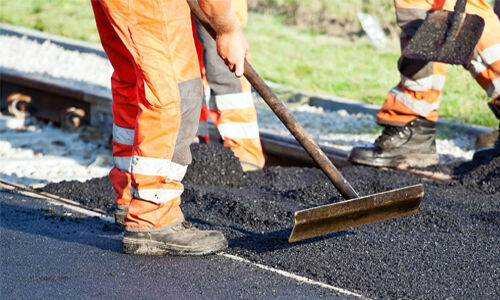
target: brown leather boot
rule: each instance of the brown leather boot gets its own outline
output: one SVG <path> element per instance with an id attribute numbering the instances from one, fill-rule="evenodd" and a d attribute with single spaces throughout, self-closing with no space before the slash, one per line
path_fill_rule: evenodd
<path id="1" fill-rule="evenodd" d="M 134 228 L 126 227 L 124 237 L 122 242 L 123 252 L 127 254 L 144 255 L 163 255 L 167 254 L 174 255 L 205 255 L 219 252 L 227 248 L 228 244 L 223 234 L 219 231 L 207 230 L 200 230 L 196 228 L 189 222 L 182 220 L 157 229 L 152 229 Z"/>

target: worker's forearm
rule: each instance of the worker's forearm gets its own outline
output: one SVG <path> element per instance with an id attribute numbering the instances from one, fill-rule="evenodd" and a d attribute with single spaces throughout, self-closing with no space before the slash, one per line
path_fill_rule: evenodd
<path id="1" fill-rule="evenodd" d="M 198 0 L 198 4 L 206 16 L 210 23 L 214 29 L 218 34 L 223 34 L 232 32 L 236 30 L 241 30 L 239 22 L 232 8 L 232 0 Z"/>

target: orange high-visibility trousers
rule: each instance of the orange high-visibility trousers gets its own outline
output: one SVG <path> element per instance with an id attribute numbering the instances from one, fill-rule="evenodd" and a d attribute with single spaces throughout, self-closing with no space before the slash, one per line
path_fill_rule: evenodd
<path id="1" fill-rule="evenodd" d="M 116 192 L 116 202 L 121 205 L 129 205 L 129 212 L 125 220 L 125 226 L 139 228 L 159 228 L 184 217 L 179 206 L 183 187 L 181 181 L 191 160 L 190 145 L 196 133 L 202 100 L 202 86 L 192 32 L 189 8 L 185 0 L 164 1 L 160 0 L 141 1 L 119 0 L 92 0 L 93 9 L 102 44 L 114 69 L 112 78 L 113 110 L 113 155 L 114 167 L 110 173 L 110 180 Z"/>
<path id="2" fill-rule="evenodd" d="M 436 122 L 438 118 L 438 110 L 441 93 L 445 82 L 447 64 L 432 62 L 426 63 L 401 57 L 398 62 L 398 66 L 401 76 L 401 80 L 395 87 L 390 90 L 382 107 L 377 116 L 378 124 L 397 125 L 404 125 L 417 118 L 424 118 L 430 121 Z M 493 101 L 500 96 L 500 21 L 489 4 L 482 0 L 468 0 L 465 12 L 480 15 L 485 21 L 485 27 L 482 35 L 476 47 L 471 62 L 464 66 Z M 407 44 L 425 18 L 428 11 L 443 9 L 453 11 L 456 0 L 395 0 L 397 21 L 402 30 L 400 40 L 402 50 Z"/>
<path id="3" fill-rule="evenodd" d="M 206 78 L 204 87 L 206 90 L 198 132 L 198 136 L 208 142 L 208 117 L 217 128 L 224 142 L 225 146 L 230 148 L 239 160 L 260 168 L 264 168 L 265 160 L 259 134 L 257 115 L 251 93 L 251 86 L 245 78 L 237 78 L 227 67 L 217 53 L 216 44 L 202 25 L 198 24 L 196 28 L 195 40 L 200 43 L 201 47 L 197 47 L 202 76 Z M 233 0 L 233 8 L 243 28 L 247 25 L 247 0 Z"/>

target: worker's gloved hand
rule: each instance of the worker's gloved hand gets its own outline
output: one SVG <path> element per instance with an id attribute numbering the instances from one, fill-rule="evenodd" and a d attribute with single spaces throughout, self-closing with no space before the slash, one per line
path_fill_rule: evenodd
<path id="1" fill-rule="evenodd" d="M 231 71 L 234 72 L 237 77 L 243 76 L 244 70 L 244 66 L 245 58 L 250 59 L 249 45 L 247 41 L 240 28 L 239 27 L 234 30 L 229 32 L 219 33 L 218 32 L 216 40 L 217 50 L 219 54 Z"/>
<path id="2" fill-rule="evenodd" d="M 228 67 L 238 77 L 243 76 L 245 58 L 249 59 L 249 46 L 247 41 L 242 32 L 242 26 L 233 9 L 231 0 L 222 0 L 218 1 L 214 0 L 187 0 L 192 11 L 199 20 L 210 25 L 216 33 L 216 44 L 218 53 Z"/>

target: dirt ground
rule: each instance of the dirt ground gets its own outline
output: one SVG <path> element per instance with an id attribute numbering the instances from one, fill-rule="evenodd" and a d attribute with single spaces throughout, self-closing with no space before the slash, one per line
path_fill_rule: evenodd
<path id="1" fill-rule="evenodd" d="M 401 171 L 383 170 L 359 166 L 346 167 L 340 170 L 361 196 L 420 183 L 424 183 L 425 195 L 420 210 L 416 214 L 380 223 L 367 225 L 313 239 L 291 244 L 287 240 L 293 221 L 293 213 L 298 210 L 343 200 L 340 195 L 322 172 L 315 168 L 270 167 L 258 172 L 243 173 L 231 151 L 219 145 L 192 145 L 193 161 L 183 182 L 185 186 L 182 208 L 187 218 L 202 228 L 213 228 L 223 231 L 229 241 L 228 253 L 235 254 L 260 263 L 293 272 L 303 276 L 359 292 L 372 298 L 434 298 L 489 299 L 498 298 L 500 294 L 499 281 L 500 201 L 500 158 L 478 164 L 470 162 L 433 168 L 453 176 L 452 182 L 429 181 L 418 175 Z M 45 186 L 44 191 L 79 201 L 88 206 L 112 211 L 114 194 L 107 177 L 84 182 L 64 182 Z"/>
<path id="2" fill-rule="evenodd" d="M 376 17 L 386 34 L 393 38 L 397 38 L 400 31 L 396 23 L 394 4 L 392 2 L 377 0 L 359 0 L 346 2 L 339 0 L 312 0 L 305 2 L 301 1 L 259 0 L 248 0 L 248 7 L 250 12 L 254 12 L 277 15 L 281 16 L 287 24 L 295 25 L 307 30 L 312 30 L 324 34 L 337 37 L 354 39 L 363 35 L 363 30 L 356 14 L 359 11 L 370 14 Z"/>

